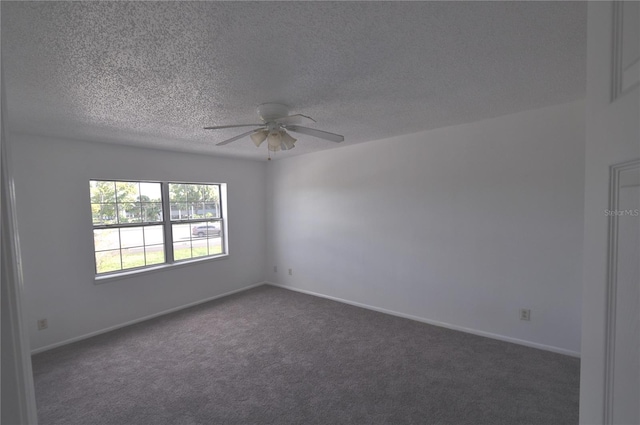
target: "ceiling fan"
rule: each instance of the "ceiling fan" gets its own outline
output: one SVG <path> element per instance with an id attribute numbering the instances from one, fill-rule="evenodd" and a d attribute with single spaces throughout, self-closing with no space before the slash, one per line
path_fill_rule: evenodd
<path id="1" fill-rule="evenodd" d="M 249 131 L 218 143 L 215 145 L 220 146 L 228 144 L 249 135 L 256 146 L 258 147 L 267 139 L 268 149 L 269 153 L 281 150 L 289 150 L 294 148 L 297 140 L 289 135 L 288 131 L 299 133 L 338 143 L 344 141 L 344 136 L 299 125 L 295 123 L 301 119 L 306 119 L 315 122 L 312 118 L 301 114 L 288 115 L 289 111 L 285 105 L 274 103 L 265 103 L 257 106 L 257 113 L 263 123 L 251 124 L 242 124 L 204 127 L 205 130 L 211 130 L 241 127 L 258 127 Z"/>

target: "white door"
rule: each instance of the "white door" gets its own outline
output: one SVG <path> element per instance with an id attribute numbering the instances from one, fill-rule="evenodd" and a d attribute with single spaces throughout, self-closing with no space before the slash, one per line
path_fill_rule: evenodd
<path id="1" fill-rule="evenodd" d="M 611 267 L 609 282 L 609 314 L 607 366 L 607 383 L 609 398 L 607 402 L 607 422 L 615 424 L 640 424 L 640 234 L 640 160 L 613 168 L 611 201 L 613 209 L 610 248 Z"/>
<path id="2" fill-rule="evenodd" d="M 640 223 L 635 211 L 640 208 L 638 179 L 640 168 L 640 1 L 604 1 L 600 2 L 588 2 L 587 31 L 587 67 L 584 240 L 583 251 L 583 288 L 580 410 L 580 424 L 640 424 L 640 335 L 639 324 L 640 270 Z"/>

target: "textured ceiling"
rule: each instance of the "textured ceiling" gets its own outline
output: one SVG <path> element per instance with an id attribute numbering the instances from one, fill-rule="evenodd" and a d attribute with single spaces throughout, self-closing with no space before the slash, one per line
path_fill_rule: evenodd
<path id="1" fill-rule="evenodd" d="M 308 126 L 345 135 L 346 141 L 339 145 L 300 134 L 295 150 L 276 154 L 278 158 L 431 129 L 579 99 L 585 95 L 586 29 L 586 2 L 12 2 L 2 1 L 2 53 L 7 101 L 9 129 L 13 131 L 185 151 L 265 159 L 267 147 L 256 148 L 248 137 L 219 148 L 214 144 L 247 130 L 204 131 L 203 126 L 256 122 L 255 106 L 266 101 L 289 104 L 292 112 L 311 116 L 318 122 Z"/>

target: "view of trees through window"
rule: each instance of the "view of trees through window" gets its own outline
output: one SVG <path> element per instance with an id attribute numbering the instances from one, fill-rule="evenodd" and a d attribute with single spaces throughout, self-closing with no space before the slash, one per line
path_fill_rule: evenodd
<path id="1" fill-rule="evenodd" d="M 140 182 L 91 181 L 91 196 L 93 219 L 94 224 L 136 223 L 147 222 L 162 222 L 162 199 L 160 183 Z"/>
<path id="2" fill-rule="evenodd" d="M 215 184 L 107 181 L 91 180 L 90 185 L 91 205 L 94 229 L 94 240 L 96 267 L 96 273 L 100 274 L 161 264 L 172 260 L 177 261 L 200 257 L 212 256 L 224 253 L 223 246 L 223 218 L 221 213 L 220 186 Z M 167 185 L 170 211 L 167 215 L 163 210 L 163 185 Z M 165 235 L 165 220 L 171 222 L 170 235 Z"/>

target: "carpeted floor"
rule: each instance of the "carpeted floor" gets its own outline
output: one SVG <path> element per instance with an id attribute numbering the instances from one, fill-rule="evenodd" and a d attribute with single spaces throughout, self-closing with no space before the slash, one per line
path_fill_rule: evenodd
<path id="1" fill-rule="evenodd" d="M 40 424 L 88 425 L 93 424 L 244 424 L 474 424 L 578 424 L 579 359 L 440 328 L 270 286 L 262 286 L 254 289 L 32 356 Z"/>

